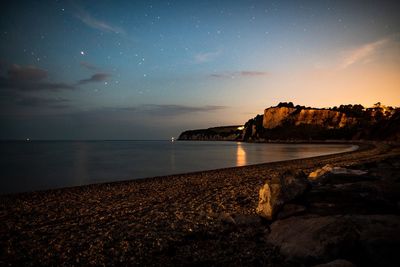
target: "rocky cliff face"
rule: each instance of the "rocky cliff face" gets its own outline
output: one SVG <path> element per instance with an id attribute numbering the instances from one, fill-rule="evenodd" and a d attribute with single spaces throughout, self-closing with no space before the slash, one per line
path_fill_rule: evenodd
<path id="1" fill-rule="evenodd" d="M 268 108 L 264 110 L 263 125 L 264 128 L 268 129 L 272 129 L 276 127 L 281 126 L 284 122 L 290 115 L 296 111 L 296 109 L 295 108 L 283 107 L 271 107 L 273 108 Z"/>
<path id="2" fill-rule="evenodd" d="M 242 129 L 238 126 L 221 127 L 190 131 L 183 132 L 179 138 L 181 140 L 219 140 L 252 141 L 285 140 L 350 140 L 367 139 L 378 140 L 382 139 L 387 140 L 400 140 L 400 108 L 395 109 L 390 107 L 385 107 L 378 104 L 372 108 L 366 109 L 360 105 L 343 105 L 338 108 L 322 109 L 311 108 L 302 106 L 295 106 L 291 103 L 280 103 L 278 106 L 265 109 L 263 115 L 258 115 L 254 118 L 249 120 Z"/>
<path id="3" fill-rule="evenodd" d="M 263 127 L 266 129 L 273 129 L 277 127 L 282 126 L 286 123 L 292 124 L 296 126 L 303 125 L 309 125 L 322 126 L 329 129 L 338 128 L 355 125 L 357 122 L 356 118 L 347 116 L 344 112 L 336 111 L 325 109 L 309 109 L 281 107 L 272 107 L 265 109 L 264 113 L 263 122 Z"/>

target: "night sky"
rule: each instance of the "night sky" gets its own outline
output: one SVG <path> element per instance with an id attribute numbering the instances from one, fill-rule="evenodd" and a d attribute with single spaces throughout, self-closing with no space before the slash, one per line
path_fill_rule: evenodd
<path id="1" fill-rule="evenodd" d="M 0 139 L 168 139 L 184 130 L 223 125 L 240 125 L 269 107 L 283 101 L 291 101 L 296 104 L 318 107 L 328 107 L 343 104 L 360 104 L 370 106 L 379 101 L 386 105 L 400 106 L 400 5 L 392 1 L 284 1 L 109 1 L 2 1 L 0 11 Z"/>

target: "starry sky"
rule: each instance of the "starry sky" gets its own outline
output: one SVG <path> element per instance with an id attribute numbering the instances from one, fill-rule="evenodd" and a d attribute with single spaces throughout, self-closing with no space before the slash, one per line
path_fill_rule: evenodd
<path id="1" fill-rule="evenodd" d="M 395 1 L 222 1 L 45 1 L 2 1 L 0 12 L 0 139 L 168 139 L 184 130 L 224 125 L 241 125 L 268 107 L 284 101 L 291 101 L 297 104 L 316 107 L 329 107 L 344 104 L 359 104 L 370 106 L 379 101 L 386 105 L 400 106 L 400 5 Z"/>

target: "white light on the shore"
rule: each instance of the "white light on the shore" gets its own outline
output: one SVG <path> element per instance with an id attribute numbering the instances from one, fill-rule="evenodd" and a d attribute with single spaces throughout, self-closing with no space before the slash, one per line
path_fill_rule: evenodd
<path id="1" fill-rule="evenodd" d="M 236 129 L 238 130 L 244 130 L 245 127 L 243 126 L 241 126 Z"/>

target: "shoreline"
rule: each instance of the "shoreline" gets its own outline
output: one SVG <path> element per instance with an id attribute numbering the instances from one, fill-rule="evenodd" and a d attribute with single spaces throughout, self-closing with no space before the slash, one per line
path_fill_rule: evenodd
<path id="1" fill-rule="evenodd" d="M 372 146 L 374 142 L 351 142 L 329 141 L 325 142 L 317 141 L 301 141 L 293 143 L 294 142 L 276 142 L 243 142 L 248 143 L 287 144 L 303 144 L 342 145 L 349 145 L 349 149 L 352 146 L 357 146 L 357 148 L 351 151 L 339 152 L 331 154 L 302 158 L 268 162 L 262 163 L 251 164 L 242 166 L 226 167 L 214 169 L 202 170 L 171 174 L 130 179 L 115 181 L 103 182 L 72 186 L 60 187 L 56 188 L 42 189 L 31 191 L 20 192 L 10 193 L 6 193 L 0 194 L 0 198 L 8 196 L 24 194 L 43 193 L 50 191 L 57 190 L 55 191 L 72 189 L 82 187 L 88 187 L 106 185 L 111 185 L 115 183 L 126 183 L 145 180 L 149 180 L 166 179 L 169 177 L 187 175 L 193 175 L 205 172 L 220 171 L 230 169 L 240 168 L 254 166 L 263 166 L 267 164 L 285 163 L 290 164 L 291 161 L 306 159 L 317 159 L 321 157 L 326 157 L 351 153 L 367 149 Z M 238 142 L 236 141 L 219 141 L 222 142 Z M 202 142 L 201 140 L 194 142 Z M 192 141 L 190 140 L 182 140 L 185 141 Z"/>
<path id="2" fill-rule="evenodd" d="M 267 178 L 294 169 L 308 173 L 327 164 L 345 167 L 382 161 L 387 158 L 400 156 L 399 146 L 383 143 L 357 143 L 359 150 L 309 158 L 181 174 L 57 189 L 5 195 L 0 195 L 0 214 L 3 226 L 0 230 L 0 245 L 4 252 L 0 257 L 0 262 L 12 265 L 65 265 L 80 264 L 84 265 L 103 264 L 107 265 L 120 263 L 135 265 L 185 265 L 195 262 L 202 262 L 203 258 L 210 258 L 203 265 L 225 264 L 227 259 L 232 260 L 239 256 L 246 260 L 247 250 L 255 255 L 269 255 L 269 263 L 276 262 L 278 267 L 283 264 L 282 257 L 260 239 L 268 225 L 262 222 L 256 212 L 259 190 Z M 229 223 L 232 218 L 243 223 L 233 225 Z"/>

